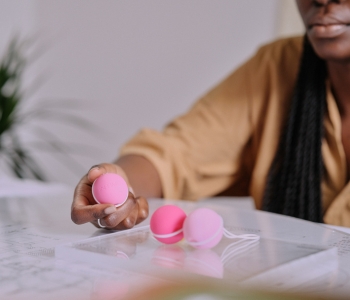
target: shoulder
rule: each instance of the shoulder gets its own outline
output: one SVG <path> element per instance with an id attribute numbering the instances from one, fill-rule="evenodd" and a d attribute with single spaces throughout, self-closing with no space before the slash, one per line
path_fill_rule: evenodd
<path id="1" fill-rule="evenodd" d="M 296 81 L 297 75 L 299 69 L 300 61 L 303 49 L 303 39 L 302 35 L 297 37 L 283 38 L 264 45 L 259 48 L 251 59 L 247 63 L 244 67 L 249 75 L 246 81 L 250 81 L 250 88 L 256 96 L 260 93 L 266 96 L 264 99 L 269 100 L 272 93 L 278 92 L 281 93 L 279 99 L 285 99 L 289 98 Z M 271 93 L 267 93 L 268 90 Z M 257 100 L 259 97 L 255 97 Z"/>
<path id="2" fill-rule="evenodd" d="M 303 37 L 301 36 L 282 38 L 261 46 L 255 55 L 263 59 L 268 59 L 274 61 L 285 59 L 299 59 L 302 51 L 303 45 Z"/>
<path id="3" fill-rule="evenodd" d="M 215 99 L 215 104 L 220 98 L 224 104 L 236 104 L 240 101 L 247 104 L 252 101 L 261 101 L 263 97 L 266 101 L 269 95 L 269 91 L 273 92 L 282 88 L 285 92 L 289 93 L 291 88 L 294 84 L 298 70 L 300 58 L 303 46 L 303 36 L 279 39 L 259 47 L 255 54 L 236 69 L 219 84 L 214 89 L 210 91 L 206 100 L 211 100 Z"/>
<path id="4" fill-rule="evenodd" d="M 284 72 L 288 69 L 293 75 L 293 77 L 299 66 L 300 57 L 303 49 L 303 36 L 298 36 L 294 37 L 282 38 L 261 46 L 257 51 L 252 60 L 255 64 L 259 64 L 260 67 L 264 65 L 271 68 L 276 70 L 278 72 Z"/>
<path id="5" fill-rule="evenodd" d="M 289 99 L 296 79 L 303 46 L 303 36 L 295 37 L 279 39 L 259 47 L 255 54 L 236 69 L 213 89 L 209 91 L 199 103 L 203 103 L 218 107 L 223 110 L 232 114 L 231 109 L 235 109 L 239 105 L 255 109 L 275 99 Z M 278 92 L 279 97 L 271 97 Z"/>
<path id="6" fill-rule="evenodd" d="M 278 81 L 286 81 L 290 84 L 294 84 L 299 67 L 299 63 L 303 48 L 303 36 L 298 36 L 296 37 L 282 38 L 260 46 L 250 58 L 242 64 L 227 78 L 230 84 L 234 81 L 242 81 L 243 86 L 252 85 L 256 88 L 256 84 L 261 87 L 271 84 L 271 80 Z"/>

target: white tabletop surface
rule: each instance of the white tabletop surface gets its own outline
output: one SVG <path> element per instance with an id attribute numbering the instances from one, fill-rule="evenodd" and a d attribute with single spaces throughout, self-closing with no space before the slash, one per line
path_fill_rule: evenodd
<path id="1" fill-rule="evenodd" d="M 77 226 L 70 219 L 70 208 L 73 191 L 69 189 L 56 190 L 54 194 L 45 193 L 38 196 L 22 197 L 12 197 L 0 198 L 0 299 L 94 299 L 119 299 L 141 283 L 160 283 L 181 276 L 211 277 L 216 280 L 228 281 L 243 287 L 264 287 L 279 291 L 301 291 L 308 294 L 323 294 L 346 299 L 350 292 L 350 237 L 347 233 L 337 230 L 342 228 L 329 228 L 325 226 L 282 216 L 246 209 L 243 200 L 228 199 L 203 201 L 198 203 L 180 201 L 174 202 L 183 208 L 187 213 L 199 206 L 205 206 L 213 209 L 223 217 L 226 229 L 236 234 L 254 233 L 262 237 L 258 243 L 239 242 L 225 238 L 215 248 L 200 252 L 181 242 L 175 245 L 165 246 L 156 241 L 150 234 L 148 227 L 149 219 L 132 231 L 116 232 L 98 229 L 89 224 Z M 150 199 L 151 213 L 165 201 Z"/>

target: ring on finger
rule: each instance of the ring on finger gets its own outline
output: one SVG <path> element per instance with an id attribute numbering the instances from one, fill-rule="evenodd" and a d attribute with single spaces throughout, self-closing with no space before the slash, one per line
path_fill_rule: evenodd
<path id="1" fill-rule="evenodd" d="M 107 227 L 102 225 L 100 220 L 102 219 L 97 219 L 97 222 L 100 228 L 104 228 Z"/>

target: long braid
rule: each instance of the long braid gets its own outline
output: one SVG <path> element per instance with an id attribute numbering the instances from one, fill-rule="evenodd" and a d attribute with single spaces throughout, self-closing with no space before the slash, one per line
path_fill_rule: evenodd
<path id="1" fill-rule="evenodd" d="M 322 207 L 321 186 L 323 167 L 321 148 L 323 133 L 323 123 L 326 104 L 326 92 L 325 81 L 327 73 L 325 63 L 315 53 L 306 36 L 304 42 L 304 47 L 297 82 L 295 87 L 290 110 L 286 126 L 281 137 L 278 149 L 268 175 L 263 204 L 263 209 L 272 212 L 279 213 L 316 222 L 322 222 Z"/>

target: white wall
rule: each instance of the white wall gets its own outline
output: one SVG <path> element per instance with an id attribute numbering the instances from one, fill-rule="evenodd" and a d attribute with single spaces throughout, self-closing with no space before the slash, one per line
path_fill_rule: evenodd
<path id="1" fill-rule="evenodd" d="M 276 28 L 277 32 L 276 31 L 277 36 L 288 36 L 292 35 L 303 34 L 304 30 L 304 26 L 302 22 L 301 18 L 297 10 L 296 0 L 283 0 L 279 2 L 279 12 L 277 17 L 277 21 L 278 25 Z"/>
<path id="2" fill-rule="evenodd" d="M 44 129 L 53 133 L 52 138 L 59 138 L 75 152 L 68 161 L 66 156 L 36 151 L 36 156 L 50 179 L 75 185 L 78 179 L 93 164 L 104 161 L 112 161 L 117 155 L 119 147 L 141 127 L 147 126 L 160 129 L 172 118 L 186 111 L 197 98 L 218 82 L 237 66 L 254 53 L 258 46 L 286 33 L 290 34 L 294 30 L 285 30 L 280 26 L 284 23 L 286 11 L 281 1 L 275 0 L 123 0 L 113 1 L 73 0 L 0 0 L 0 26 L 6 23 L 6 30 L 0 33 L 0 46 L 8 39 L 10 28 L 16 27 L 38 33 L 39 43 L 48 45 L 44 55 L 32 66 L 26 81 L 28 85 L 39 76 L 44 76 L 45 80 L 34 96 L 27 100 L 27 106 L 32 107 L 42 102 L 54 104 L 54 99 L 80 99 L 80 104 L 70 111 L 91 121 L 96 126 L 96 131 L 79 130 L 67 125 L 68 121 L 64 119 L 59 122 L 53 118 L 45 122 L 37 121 L 34 129 Z M 2 15 L 14 16 L 2 21 Z M 70 171 L 62 162 L 70 164 Z M 40 131 L 33 131 L 37 136 Z"/>
<path id="3" fill-rule="evenodd" d="M 4 53 L 2 51 L 7 45 L 8 40 L 10 39 L 12 35 L 19 33 L 26 35 L 32 33 L 34 29 L 33 18 L 34 14 L 33 5 L 33 1 L 20 1 L 4 0 L 0 0 L 0 29 L 1 27 L 0 36 L 0 53 Z"/>

